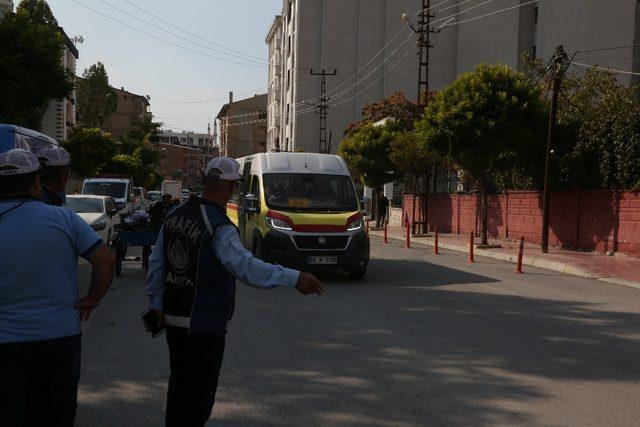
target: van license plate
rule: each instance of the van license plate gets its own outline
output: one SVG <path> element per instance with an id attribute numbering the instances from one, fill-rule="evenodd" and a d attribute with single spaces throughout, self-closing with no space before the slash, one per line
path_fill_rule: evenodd
<path id="1" fill-rule="evenodd" d="M 308 257 L 308 264 L 315 265 L 336 265 L 338 262 L 338 258 L 335 256 L 317 256 L 313 257 Z"/>

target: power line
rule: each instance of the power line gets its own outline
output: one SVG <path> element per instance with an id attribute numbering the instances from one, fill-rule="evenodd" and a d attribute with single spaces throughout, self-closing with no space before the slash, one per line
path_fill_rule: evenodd
<path id="1" fill-rule="evenodd" d="M 612 68 L 603 67 L 595 65 L 591 65 L 582 63 L 579 63 L 574 61 L 571 65 L 579 66 L 585 68 L 589 68 L 616 73 L 621 74 L 629 75 L 640 76 L 640 72 L 635 72 L 620 70 Z"/>
<path id="2" fill-rule="evenodd" d="M 260 60 L 251 59 L 241 56 L 230 53 L 225 52 L 219 49 L 216 49 L 182 36 L 174 32 L 155 24 L 137 16 L 110 3 L 105 0 L 99 0 L 100 2 L 113 9 L 119 12 L 143 23 L 187 42 L 211 51 L 246 61 L 258 63 L 262 65 L 266 65 L 266 61 Z"/>
<path id="3" fill-rule="evenodd" d="M 441 28 L 458 25 L 470 22 L 504 12 L 520 8 L 537 2 L 540 0 L 532 0 L 525 3 L 521 3 L 521 4 L 498 10 L 482 15 L 468 19 L 454 22 L 443 26 Z"/>
<path id="4" fill-rule="evenodd" d="M 583 53 L 587 53 L 603 51 L 615 50 L 628 48 L 635 47 L 639 47 L 640 45 L 640 44 L 632 44 L 628 45 L 618 46 L 603 48 L 590 49 L 584 50 L 580 50 L 576 52 L 575 51 L 575 55 Z"/>
<path id="5" fill-rule="evenodd" d="M 112 21 L 122 25 L 130 29 L 143 34 L 147 36 L 161 41 L 172 46 L 180 48 L 206 57 L 240 65 L 259 68 L 266 68 L 266 65 L 261 65 L 246 63 L 212 55 L 178 44 L 155 35 L 135 27 L 124 22 L 78 1 L 79 0 L 70 0 L 83 7 Z"/>
<path id="6" fill-rule="evenodd" d="M 233 49 L 218 43 L 213 42 L 176 25 L 140 7 L 132 2 L 128 0 L 121 0 L 124 2 L 148 15 L 161 21 L 172 27 L 177 29 L 196 38 L 206 42 L 210 44 L 235 53 L 251 58 L 257 59 L 263 62 L 268 62 L 261 58 L 256 56 Z"/>

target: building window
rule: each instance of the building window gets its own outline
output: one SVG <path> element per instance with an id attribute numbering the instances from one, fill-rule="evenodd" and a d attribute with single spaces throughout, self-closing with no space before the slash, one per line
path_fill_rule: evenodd
<path id="1" fill-rule="evenodd" d="M 537 7 L 534 7 L 534 21 L 536 25 L 538 23 L 539 15 L 539 7 L 535 6 Z"/>
<path id="2" fill-rule="evenodd" d="M 287 70 L 287 77 L 286 88 L 288 92 L 290 88 L 291 73 L 291 70 Z"/>
<path id="3" fill-rule="evenodd" d="M 287 22 L 288 24 L 291 20 L 292 12 L 293 1 L 291 0 L 289 0 L 288 4 L 287 17 Z"/>
<path id="4" fill-rule="evenodd" d="M 290 108 L 290 104 L 287 104 L 286 109 L 285 124 L 289 125 Z"/>
<path id="5" fill-rule="evenodd" d="M 287 45 L 287 56 L 289 57 L 291 54 L 291 36 L 288 36 Z"/>
<path id="6" fill-rule="evenodd" d="M 537 46 L 534 45 L 532 48 L 532 55 L 535 60 L 537 57 Z"/>

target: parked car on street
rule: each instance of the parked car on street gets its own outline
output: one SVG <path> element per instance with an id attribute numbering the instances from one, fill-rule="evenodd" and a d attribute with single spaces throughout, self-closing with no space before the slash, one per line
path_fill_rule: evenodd
<path id="1" fill-rule="evenodd" d="M 120 223 L 120 219 L 114 198 L 108 196 L 88 195 L 69 195 L 67 198 L 67 207 L 75 212 L 100 235 L 105 244 L 109 245 L 116 239 L 115 225 Z"/>
<path id="2" fill-rule="evenodd" d="M 162 196 L 162 191 L 149 191 L 148 194 L 150 200 L 152 204 L 153 204 L 161 200 Z"/>
<path id="3" fill-rule="evenodd" d="M 133 190 L 134 201 L 133 202 L 133 210 L 142 210 L 145 212 L 149 212 L 152 202 L 147 191 L 142 187 L 134 187 Z"/>

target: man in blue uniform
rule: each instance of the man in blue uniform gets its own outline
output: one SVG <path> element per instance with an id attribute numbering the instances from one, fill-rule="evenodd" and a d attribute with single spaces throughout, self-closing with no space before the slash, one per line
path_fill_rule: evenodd
<path id="1" fill-rule="evenodd" d="M 40 164 L 35 154 L 16 148 L 0 155 L 0 426 L 72 426 L 75 418 L 77 391 L 80 369 L 80 320 L 87 320 L 93 310 L 99 303 L 112 283 L 114 262 L 113 256 L 95 232 L 76 214 L 70 210 L 44 204 L 38 200 L 41 190 L 39 177 Z M 78 301 L 77 256 L 85 258 L 93 267 L 91 284 L 87 295 Z"/>
<path id="2" fill-rule="evenodd" d="M 241 178 L 239 165 L 234 159 L 219 157 L 210 161 L 205 170 L 205 190 L 202 198 L 194 196 L 168 214 L 151 257 L 146 292 L 150 299 L 150 306 L 166 324 L 171 369 L 166 412 L 166 425 L 185 427 L 203 426 L 210 416 L 213 407 L 225 344 L 225 335 L 235 307 L 235 282 L 237 278 L 250 285 L 268 288 L 279 286 L 294 287 L 303 294 L 322 294 L 324 290 L 320 282 L 313 275 L 266 263 L 253 257 L 242 245 L 238 231 L 226 215 L 226 204 L 235 191 Z"/>
<path id="3" fill-rule="evenodd" d="M 43 166 L 41 177 L 42 190 L 40 198 L 44 203 L 57 206 L 62 206 L 66 205 L 66 198 L 65 189 L 70 173 L 70 157 L 68 152 L 63 147 L 57 148 L 49 148 L 38 152 L 38 158 Z"/>

